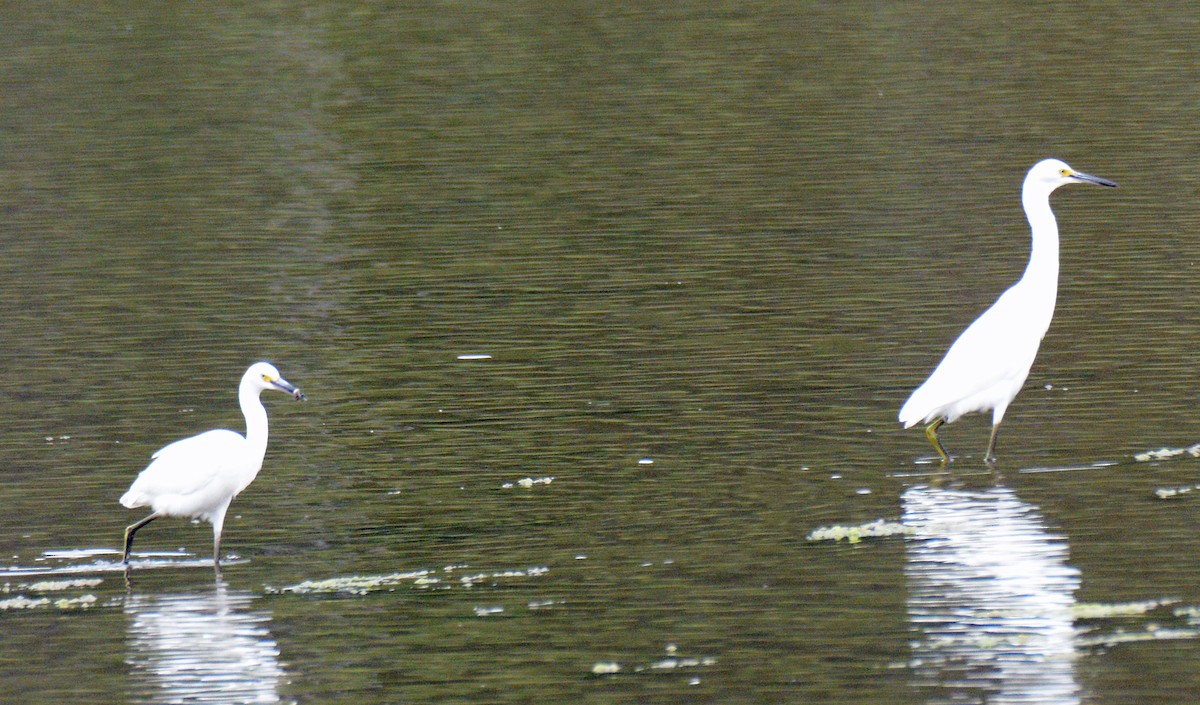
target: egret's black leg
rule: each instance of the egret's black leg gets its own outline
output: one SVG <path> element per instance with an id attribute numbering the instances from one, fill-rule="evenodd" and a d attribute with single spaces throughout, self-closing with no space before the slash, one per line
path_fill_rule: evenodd
<path id="1" fill-rule="evenodd" d="M 125 531 L 124 543 L 123 562 L 127 565 L 134 535 L 142 527 L 161 516 L 160 514 L 156 512 L 137 522 L 127 527 Z"/>

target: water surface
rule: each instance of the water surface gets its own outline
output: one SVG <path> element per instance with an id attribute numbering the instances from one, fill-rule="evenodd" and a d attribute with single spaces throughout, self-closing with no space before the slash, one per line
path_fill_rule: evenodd
<path id="1" fill-rule="evenodd" d="M 1199 604 L 1195 492 L 1155 495 L 1199 483 L 1193 456 L 1138 462 L 1135 453 L 1195 444 L 1196 188 L 1193 47 L 1200 16 L 1191 7 L 1057 4 L 1039 8 L 797 3 L 479 5 L 448 2 L 296 8 L 257 2 L 225 8 L 10 6 L 0 12 L 0 403 L 5 595 L 38 601 L 37 581 L 87 576 L 102 583 L 48 590 L 48 604 L 0 611 L 0 698 L 23 702 L 745 702 L 1186 702 L 1196 691 L 1200 650 L 1185 608 Z M 901 431 L 894 415 L 958 333 L 1020 275 L 1029 247 L 1017 193 L 1026 168 L 1047 155 L 1122 184 L 1118 191 L 1065 188 L 1053 197 L 1063 239 L 1059 308 L 1025 389 L 1006 416 L 995 474 L 981 465 L 988 420 L 969 417 L 942 431 L 957 460 L 951 476 L 938 475 L 920 431 Z M 115 502 L 158 446 L 211 427 L 240 427 L 234 387 L 246 365 L 267 358 L 309 395 L 305 405 L 268 397 L 272 439 L 262 475 L 232 506 L 224 534 L 229 561 L 219 581 L 205 564 L 212 533 L 182 520 L 157 521 L 138 535 L 141 566 L 128 586 L 113 560 L 124 526 L 141 517 Z M 859 524 L 883 517 L 916 532 L 852 544 L 804 540 L 816 527 Z M 414 575 L 367 591 L 288 591 L 313 580 Z M 1119 618 L 1078 617 L 1074 605 L 1163 600 L 1162 608 Z"/>

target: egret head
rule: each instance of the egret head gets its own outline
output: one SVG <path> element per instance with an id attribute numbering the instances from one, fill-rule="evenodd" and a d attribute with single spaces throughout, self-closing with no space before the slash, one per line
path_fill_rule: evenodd
<path id="1" fill-rule="evenodd" d="M 300 389 L 289 383 L 282 377 L 277 369 L 269 363 L 259 362 L 251 366 L 243 377 L 242 384 L 251 386 L 259 392 L 269 390 L 281 391 L 290 394 L 298 401 L 305 399 L 305 396 Z"/>
<path id="2" fill-rule="evenodd" d="M 1061 160 L 1053 159 L 1045 159 L 1034 165 L 1028 173 L 1025 182 L 1025 188 L 1034 188 L 1047 194 L 1060 186 L 1073 183 L 1086 183 L 1110 187 L 1117 187 L 1116 183 L 1109 180 L 1093 176 L 1073 169 Z"/>

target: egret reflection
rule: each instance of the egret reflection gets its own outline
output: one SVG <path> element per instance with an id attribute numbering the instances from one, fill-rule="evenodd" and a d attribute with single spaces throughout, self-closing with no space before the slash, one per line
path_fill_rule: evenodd
<path id="1" fill-rule="evenodd" d="M 130 617 L 127 661 L 132 667 L 133 701 L 148 703 L 281 703 L 279 688 L 286 676 L 279 662 L 279 650 L 268 629 L 270 614 L 248 609 L 255 595 L 230 590 L 219 580 L 212 590 L 168 595 L 129 595 L 125 603 L 125 611 Z"/>
<path id="2" fill-rule="evenodd" d="M 1071 610 L 1080 581 L 1078 570 L 1068 565 L 1068 545 L 1063 537 L 1050 533 L 1036 507 L 1020 500 L 1009 488 L 959 489 L 917 486 L 902 493 L 904 523 L 914 531 L 906 537 L 905 573 L 909 592 L 906 604 L 914 633 L 911 666 L 917 687 L 932 693 L 928 703 L 1007 703 L 1069 705 L 1081 702 L 1075 673 L 1076 635 Z"/>

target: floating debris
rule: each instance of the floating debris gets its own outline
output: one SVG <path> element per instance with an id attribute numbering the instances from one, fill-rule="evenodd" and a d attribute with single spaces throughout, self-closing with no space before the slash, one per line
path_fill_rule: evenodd
<path id="1" fill-rule="evenodd" d="M 1182 448 L 1163 448 L 1136 454 L 1133 456 L 1135 461 L 1140 462 L 1144 462 L 1167 459 L 1184 455 L 1188 455 L 1192 457 L 1200 457 L 1200 443 Z"/>
<path id="2" fill-rule="evenodd" d="M 543 485 L 548 485 L 554 481 L 556 477 L 550 476 L 545 477 L 535 478 L 528 477 L 520 479 L 515 482 L 506 482 L 501 487 L 507 489 L 516 486 L 527 488 L 540 484 Z"/>
<path id="3" fill-rule="evenodd" d="M 1191 492 L 1195 490 L 1200 489 L 1200 485 L 1192 485 L 1190 486 L 1168 487 L 1162 487 L 1154 489 L 1154 495 L 1159 499 L 1172 499 Z"/>
<path id="4" fill-rule="evenodd" d="M 306 581 L 294 585 L 277 588 L 267 585 L 263 591 L 267 594 L 339 594 L 360 596 L 383 591 L 394 591 L 399 585 L 408 584 L 417 589 L 450 589 L 454 584 L 446 582 L 430 569 L 381 575 L 348 576 Z M 549 569 L 545 567 L 532 567 L 527 569 L 490 572 L 461 576 L 458 581 L 463 588 L 471 588 L 481 583 L 511 578 L 536 577 L 547 573 Z M 447 566 L 443 572 L 449 573 L 469 566 Z"/>
<path id="5" fill-rule="evenodd" d="M 652 662 L 645 667 L 652 670 L 669 670 L 673 669 L 703 667 L 712 666 L 716 664 L 716 659 L 711 657 L 693 658 L 672 658 L 674 657 Z M 635 667 L 634 671 L 643 670 L 642 667 Z"/>
<path id="6" fill-rule="evenodd" d="M 881 518 L 874 521 L 856 526 L 843 526 L 837 525 L 826 527 L 821 527 L 811 532 L 805 539 L 810 542 L 845 540 L 849 543 L 857 543 L 866 538 L 886 537 L 896 535 L 914 534 L 915 529 L 896 522 L 889 522 Z"/>
<path id="7" fill-rule="evenodd" d="M 456 359 L 462 361 L 467 361 L 488 360 L 492 359 L 492 355 L 488 354 L 459 354 Z"/>
<path id="8" fill-rule="evenodd" d="M 1117 603 L 1077 603 L 1071 606 L 1071 612 L 1074 619 L 1104 619 L 1137 616 L 1143 615 L 1157 608 L 1179 603 L 1178 598 L 1162 598 L 1164 599 Z"/>
<path id="9" fill-rule="evenodd" d="M 1118 630 L 1112 633 L 1093 636 L 1084 636 L 1074 639 L 1077 647 L 1110 647 L 1124 643 L 1164 640 L 1193 639 L 1200 637 L 1200 632 L 1194 629 L 1178 628 L 1166 628 L 1148 625 L 1145 630 L 1132 632 L 1123 630 Z"/>
<path id="10" fill-rule="evenodd" d="M 501 614 L 505 611 L 503 606 L 492 606 L 488 607 L 482 606 L 475 606 L 473 610 L 476 616 L 483 617 Z"/>
<path id="11" fill-rule="evenodd" d="M 80 588 L 93 588 L 103 583 L 103 579 L 97 578 L 71 580 L 43 581 L 32 583 L 20 583 L 15 586 L 7 583 L 0 588 L 0 592 L 7 593 L 24 590 L 36 592 L 55 592 Z"/>
<path id="12" fill-rule="evenodd" d="M 709 667 L 716 665 L 717 659 L 713 657 L 691 657 L 677 656 L 678 647 L 674 644 L 666 644 L 666 658 L 632 666 L 627 668 L 617 661 L 600 661 L 593 664 L 590 672 L 594 675 L 611 675 L 623 672 L 635 673 L 673 671 L 680 669 L 691 669 Z"/>
<path id="13" fill-rule="evenodd" d="M 53 599 L 45 596 L 29 597 L 23 594 L 18 594 L 13 597 L 0 601 L 0 611 L 49 608 L 64 610 L 88 609 L 98 602 L 96 595 L 86 594 L 78 597 Z M 16 584 L 6 583 L 0 587 L 0 593 L 11 593 L 19 591 L 37 593 L 58 592 L 83 588 L 93 588 L 103 583 L 101 578 L 89 578 L 85 579 L 51 580 Z"/>
<path id="14" fill-rule="evenodd" d="M 53 606 L 58 609 L 62 610 L 87 609 L 96 604 L 98 600 L 96 596 L 92 594 L 85 594 L 76 598 L 62 598 L 53 601 Z"/>
<path id="15" fill-rule="evenodd" d="M 403 583 L 411 583 L 414 587 L 427 588 L 441 582 L 429 569 L 416 571 L 368 576 L 349 576 L 302 582 L 297 584 L 280 588 L 266 587 L 265 592 L 269 594 L 291 593 L 296 594 L 337 594 L 364 595 L 374 592 L 390 590 Z"/>
<path id="16" fill-rule="evenodd" d="M 603 661 L 594 663 L 591 669 L 592 674 L 597 675 L 610 675 L 619 673 L 621 670 L 621 666 L 619 662 L 611 661 Z"/>
<path id="17" fill-rule="evenodd" d="M 1110 647 L 1123 643 L 1163 640 L 1192 639 L 1200 637 L 1200 631 L 1195 628 L 1200 609 L 1188 606 L 1172 608 L 1172 616 L 1187 621 L 1188 627 L 1166 626 L 1153 621 L 1147 622 L 1139 629 L 1132 630 L 1121 627 L 1106 632 L 1092 627 L 1093 633 L 1079 635 L 1074 642 L 1081 647 Z M 1179 602 L 1178 598 L 1162 598 L 1150 600 L 1121 603 L 1082 603 L 1072 606 L 1072 615 L 1077 620 L 1127 619 L 1141 617 L 1157 609 L 1170 606 Z"/>
<path id="18" fill-rule="evenodd" d="M 528 577 L 537 577 L 545 574 L 550 570 L 546 567 L 531 567 L 525 570 L 513 570 L 489 573 L 483 573 L 472 575 L 464 575 L 459 578 L 461 585 L 466 588 L 471 588 L 480 583 L 502 579 Z"/>
<path id="19" fill-rule="evenodd" d="M 92 588 L 98 586 L 103 583 L 103 579 L 97 578 L 92 578 L 88 579 L 63 580 L 55 581 L 43 581 L 26 584 L 23 587 L 28 590 L 36 592 L 47 592 L 60 591 L 79 588 Z"/>
<path id="20" fill-rule="evenodd" d="M 42 598 L 32 599 L 21 595 L 0 601 L 0 610 L 30 609 L 40 607 L 48 606 L 51 601 L 47 598 Z"/>
<path id="21" fill-rule="evenodd" d="M 45 597 L 31 598 L 21 595 L 0 601 L 0 611 L 27 609 L 53 608 L 65 611 L 87 609 L 98 603 L 97 596 L 90 594 L 86 594 L 76 598 L 60 598 L 55 600 Z"/>

